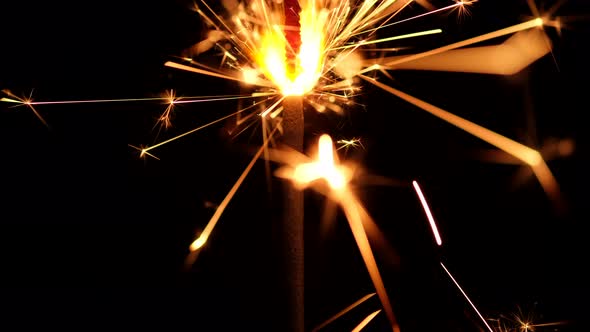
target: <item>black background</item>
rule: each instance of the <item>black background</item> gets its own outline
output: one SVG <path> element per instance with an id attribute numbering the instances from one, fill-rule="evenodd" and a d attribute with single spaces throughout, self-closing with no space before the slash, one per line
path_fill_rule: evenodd
<path id="1" fill-rule="evenodd" d="M 263 162 L 258 163 L 228 208 L 195 265 L 187 269 L 183 263 L 196 231 L 203 228 L 214 211 L 205 202 L 219 203 L 249 161 L 251 149 L 260 142 L 260 128 L 253 128 L 236 137 L 228 135 L 224 124 L 215 125 L 153 151 L 162 160 L 142 159 L 127 145 L 149 145 L 231 113 L 238 105 L 232 101 L 178 106 L 172 128 L 157 134 L 153 124 L 166 105 L 158 102 L 143 102 L 36 106 L 49 125 L 47 129 L 27 108 L 0 104 L 1 199 L 0 208 L 0 303 L 3 329 L 27 330 L 40 327 L 79 330 L 111 328 L 178 330 L 272 330 L 285 310 L 274 301 L 281 275 L 276 252 L 280 244 L 277 231 L 281 181 L 266 181 Z M 335 139 L 361 137 L 365 149 L 350 150 L 341 156 L 358 161 L 366 172 L 395 180 L 396 186 L 361 186 L 358 193 L 390 244 L 391 251 L 375 250 L 403 331 L 477 331 L 483 326 L 438 264 L 443 261 L 487 318 L 519 312 L 532 315 L 538 322 L 569 321 L 558 330 L 577 331 L 576 321 L 588 307 L 585 200 L 587 183 L 585 134 L 587 21 L 577 19 L 559 35 L 551 28 L 546 29 L 555 50 L 518 74 L 507 77 L 453 73 L 396 71 L 390 85 L 537 149 L 549 138 L 572 138 L 577 145 L 573 156 L 547 161 L 559 183 L 568 209 L 558 214 L 533 176 L 517 182 L 517 175 L 526 172 L 522 166 L 490 164 L 477 159 L 477 152 L 490 149 L 489 145 L 415 107 L 364 83 L 356 105 L 343 115 L 306 113 L 306 142 L 313 143 L 321 132 L 330 133 Z M 201 21 L 184 1 L 143 3 L 136 1 L 90 3 L 26 1 L 1 5 L 3 34 L 0 67 L 0 87 L 23 97 L 32 92 L 37 101 L 158 97 L 171 88 L 181 95 L 239 94 L 241 88 L 234 83 L 165 68 L 163 64 L 203 37 Z M 340 214 L 326 232 L 322 227 L 323 197 L 306 191 L 306 326 L 310 329 L 373 289 L 345 219 Z M 400 33 L 442 27 L 442 36 L 391 44 L 427 49 L 522 22 L 530 13 L 525 1 L 481 1 L 473 5 L 471 16 L 440 15 L 418 20 L 382 33 Z M 442 233 L 444 247 L 436 248 L 411 183 L 418 179 L 427 196 Z M 375 297 L 333 326 L 334 330 L 349 330 L 370 312 L 380 308 Z M 556 14 L 564 16 L 590 14 L 584 1 L 566 1 Z M 388 330 L 382 313 L 367 329 Z M 407 13 L 421 11 L 415 5 Z"/>

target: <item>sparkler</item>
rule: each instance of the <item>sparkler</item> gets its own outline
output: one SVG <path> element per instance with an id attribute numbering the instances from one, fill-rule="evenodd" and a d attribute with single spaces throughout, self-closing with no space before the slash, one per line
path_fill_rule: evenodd
<path id="1" fill-rule="evenodd" d="M 318 189 L 343 208 L 386 315 L 394 331 L 399 329 L 390 301 L 367 238 L 364 224 L 371 219 L 348 185 L 352 175 L 351 169 L 337 163 L 330 136 L 320 137 L 317 161 L 296 153 L 283 154 L 274 150 L 269 154 L 268 147 L 278 133 L 282 133 L 282 142 L 300 153 L 303 147 L 303 112 L 304 104 L 320 112 L 331 110 L 340 113 L 360 88 L 354 80 L 359 78 L 430 113 L 509 154 L 530 167 L 548 195 L 553 198 L 560 197 L 558 184 L 539 152 L 533 149 L 399 90 L 380 81 L 374 73 L 388 73 L 403 69 L 466 72 L 509 75 L 519 71 L 551 51 L 551 47 L 542 29 L 548 19 L 536 17 L 528 21 L 421 53 L 399 56 L 388 56 L 391 49 L 379 48 L 380 44 L 412 38 L 424 38 L 443 33 L 443 29 L 432 29 L 380 38 L 376 35 L 385 28 L 391 29 L 399 24 L 444 11 L 461 10 L 475 1 L 456 1 L 444 7 L 396 22 L 396 16 L 413 2 L 409 0 L 360 1 L 356 2 L 329 0 L 301 0 L 297 9 L 300 43 L 292 43 L 292 27 L 289 23 L 289 2 L 256 0 L 248 2 L 225 0 L 221 2 L 228 15 L 215 12 L 206 1 L 200 0 L 194 9 L 210 29 L 207 38 L 187 50 L 182 61 L 167 61 L 165 67 L 237 82 L 254 90 L 245 95 L 194 98 L 169 96 L 165 98 L 53 101 L 40 102 L 19 98 L 9 92 L 2 101 L 29 107 L 42 122 L 46 123 L 34 106 L 73 103 L 84 103 L 165 100 L 169 103 L 159 121 L 166 127 L 171 126 L 170 117 L 175 104 L 236 99 L 251 99 L 253 105 L 174 137 L 146 147 L 134 147 L 142 156 L 156 157 L 153 150 L 225 119 L 236 116 L 240 125 L 261 120 L 264 128 L 264 140 L 249 164 L 218 207 L 207 225 L 190 246 L 191 253 L 196 253 L 205 245 L 226 207 L 257 160 L 264 155 L 289 166 L 278 169 L 277 176 L 291 180 L 298 190 L 311 186 L 317 189 L 316 182 L 320 179 L 328 184 Z M 303 210 L 300 191 L 287 191 L 286 196 L 290 203 L 286 223 L 296 235 L 290 247 L 296 251 L 295 256 L 302 256 L 302 245 L 294 243 L 301 242 Z M 194 60 L 214 47 L 224 54 L 219 68 L 213 68 Z M 414 186 L 424 207 L 438 245 L 443 243 L 419 186 L 414 181 Z M 468 47 L 479 43 L 512 34 L 509 39 L 495 46 Z M 338 141 L 346 148 L 360 145 L 360 139 Z M 368 49 L 379 51 L 379 57 L 367 58 L 362 52 Z M 358 331 L 376 315 L 376 311 L 358 326 Z M 426 1 L 420 1 L 427 8 L 432 7 Z M 300 298 L 294 306 L 302 306 Z"/>

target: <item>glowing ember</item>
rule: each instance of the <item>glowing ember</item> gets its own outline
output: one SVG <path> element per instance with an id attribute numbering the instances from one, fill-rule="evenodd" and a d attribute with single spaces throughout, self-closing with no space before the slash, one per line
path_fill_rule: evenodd
<path id="1" fill-rule="evenodd" d="M 269 22 L 265 25 L 257 46 L 254 50 L 254 60 L 263 74 L 279 88 L 283 95 L 303 95 L 312 90 L 320 77 L 324 63 L 325 26 L 328 15 L 328 11 L 324 9 L 318 9 L 314 1 L 304 2 L 300 15 L 301 37 L 301 44 L 294 66 L 290 66 L 287 57 L 288 43 L 281 27 L 281 22 Z M 271 20 L 279 15 L 270 15 Z"/>

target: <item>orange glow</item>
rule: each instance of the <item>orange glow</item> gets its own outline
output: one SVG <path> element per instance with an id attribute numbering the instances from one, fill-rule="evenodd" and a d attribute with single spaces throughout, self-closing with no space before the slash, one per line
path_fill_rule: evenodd
<path id="1" fill-rule="evenodd" d="M 389 321 L 394 332 L 399 332 L 399 327 L 392 308 L 390 300 L 385 287 L 374 256 L 365 230 L 363 226 L 362 216 L 368 215 L 363 207 L 350 190 L 342 192 L 339 196 L 339 203 L 343 209 L 360 252 L 382 305 Z"/>
<path id="2" fill-rule="evenodd" d="M 440 118 L 497 147 L 505 151 L 521 160 L 527 164 L 534 167 L 544 162 L 539 152 L 515 141 L 508 138 L 444 110 L 440 108 L 379 82 L 374 79 L 364 76 L 361 77 L 388 92 L 399 97 L 404 100 Z"/>
<path id="3" fill-rule="evenodd" d="M 560 203 L 560 193 L 559 186 L 551 171 L 538 151 L 524 145 L 492 131 L 428 103 L 368 77 L 361 75 L 362 78 L 390 93 L 424 110 L 469 133 L 474 136 L 483 140 L 512 155 L 530 166 L 548 196 L 555 202 Z"/>
<path id="4" fill-rule="evenodd" d="M 378 310 L 370 314 L 353 329 L 352 332 L 360 332 L 375 316 L 381 312 L 381 310 Z"/>
<path id="5" fill-rule="evenodd" d="M 405 61 L 405 55 L 397 58 L 388 58 L 393 62 L 400 61 L 391 69 L 402 69 L 425 70 L 478 73 L 508 75 L 515 74 L 551 51 L 544 33 L 541 29 L 531 29 L 514 34 L 501 45 L 468 48 L 455 50 L 451 50 L 426 57 L 421 57 L 411 61 Z"/>
<path id="6" fill-rule="evenodd" d="M 467 46 L 491 39 L 511 34 L 520 31 L 542 26 L 543 24 L 543 19 L 537 18 L 526 22 L 485 34 L 462 41 L 447 45 L 436 49 L 400 58 L 384 58 L 378 63 L 390 69 L 395 68 L 400 64 L 443 53 L 455 49 Z"/>
<path id="7" fill-rule="evenodd" d="M 296 166 L 293 172 L 292 178 L 299 187 L 304 187 L 315 180 L 322 179 L 326 180 L 332 190 L 340 190 L 345 188 L 350 178 L 350 172 L 345 168 L 335 165 L 334 160 L 334 152 L 332 140 L 328 135 L 324 134 L 319 138 L 318 153 L 318 160 L 314 162 L 301 164 Z"/>
<path id="8" fill-rule="evenodd" d="M 277 86 L 285 96 L 292 95 L 304 95 L 313 89 L 322 72 L 324 57 L 327 10 L 317 8 L 316 1 L 303 1 L 300 15 L 300 31 L 301 43 L 299 51 L 296 57 L 296 62 L 292 69 L 287 60 L 287 41 L 281 28 L 281 22 L 274 22 L 273 18 L 278 16 L 271 12 L 266 18 L 271 21 L 265 25 L 253 55 L 254 60 L 263 74 Z"/>

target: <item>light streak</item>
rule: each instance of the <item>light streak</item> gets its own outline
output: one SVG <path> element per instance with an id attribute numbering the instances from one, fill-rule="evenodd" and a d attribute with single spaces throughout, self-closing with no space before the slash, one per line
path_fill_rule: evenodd
<path id="1" fill-rule="evenodd" d="M 383 67 L 394 68 L 396 65 L 426 57 L 442 53 L 450 50 L 459 48 L 491 39 L 514 33 L 520 31 L 542 26 L 544 21 L 540 18 L 536 18 L 526 22 L 485 34 L 462 41 L 447 45 L 439 48 L 409 56 L 404 58 L 391 61 L 386 58 L 381 61 Z"/>
<path id="2" fill-rule="evenodd" d="M 370 314 L 353 329 L 352 332 L 360 332 L 375 316 L 381 312 L 381 310 L 378 310 Z"/>
<path id="3" fill-rule="evenodd" d="M 21 104 L 25 104 L 25 102 L 9 98 L 4 97 L 0 99 L 0 101 L 5 102 L 16 103 Z"/>
<path id="4" fill-rule="evenodd" d="M 433 10 L 431 10 L 425 13 L 413 16 L 409 18 L 401 20 L 387 24 L 382 25 L 376 28 L 370 29 L 368 29 L 364 32 L 371 32 L 395 25 L 407 22 L 416 19 L 420 18 L 437 13 L 452 9 L 459 6 L 463 6 L 466 5 L 462 2 L 457 2 L 454 4 L 450 5 L 440 8 Z M 410 1 L 409 0 L 408 4 L 412 2 Z"/>
<path id="5" fill-rule="evenodd" d="M 375 295 L 375 293 L 371 293 L 364 296 L 336 314 L 330 318 L 313 329 L 312 328 L 312 332 L 316 332 L 335 321 L 336 320 L 352 310 L 357 307 L 364 302 Z"/>
<path id="6" fill-rule="evenodd" d="M 341 145 L 337 150 L 343 149 L 347 150 L 350 148 L 362 147 L 364 150 L 364 147 L 361 142 L 361 138 L 354 138 L 350 139 L 341 139 L 336 142 L 336 143 Z"/>
<path id="7" fill-rule="evenodd" d="M 345 191 L 340 198 L 340 203 L 343 209 L 356 242 L 376 290 L 381 302 L 386 315 L 394 332 L 399 332 L 400 330 L 392 308 L 390 300 L 386 290 L 380 273 L 369 242 L 364 228 L 363 227 L 362 216 L 364 213 L 364 209 L 350 191 Z"/>
<path id="8" fill-rule="evenodd" d="M 413 186 L 421 202 L 428 219 L 434 236 L 436 241 L 437 245 L 440 246 L 442 245 L 442 240 L 439 233 L 436 223 L 431 212 L 427 202 L 421 190 L 419 185 L 416 181 L 412 181 Z"/>
<path id="9" fill-rule="evenodd" d="M 468 302 L 480 318 L 486 327 L 490 332 L 494 332 L 487 322 L 485 318 L 484 318 L 476 307 L 473 303 L 469 298 L 465 292 L 458 283 L 453 276 L 442 262 L 440 262 L 441 265 L 445 271 L 451 279 L 455 285 L 457 287 Z"/>
<path id="10" fill-rule="evenodd" d="M 180 138 L 184 137 L 200 130 L 234 116 L 256 105 L 255 104 L 249 107 L 230 114 L 213 121 L 206 124 L 193 129 L 171 138 L 164 141 L 143 149 L 141 150 L 143 154 L 149 151 L 176 140 Z M 263 103 L 262 102 L 258 102 L 257 104 Z"/>
<path id="11" fill-rule="evenodd" d="M 189 249 L 193 252 L 199 250 L 207 241 L 225 209 L 251 170 L 266 148 L 268 143 L 277 130 L 277 127 L 269 134 L 269 138 L 264 142 L 232 187 L 215 211 L 215 212 L 204 229 L 195 240 L 191 244 Z"/>
<path id="12" fill-rule="evenodd" d="M 363 41 L 350 45 L 341 46 L 341 47 L 332 48 L 331 51 L 345 49 L 355 47 L 353 48 L 357 48 L 361 46 L 375 44 L 385 42 L 398 40 L 410 38 L 430 35 L 435 34 L 442 33 L 442 29 L 434 29 L 428 30 L 418 32 L 395 36 L 379 39 L 368 41 Z"/>
<path id="13" fill-rule="evenodd" d="M 2 90 L 2 92 L 12 98 L 8 98 L 4 97 L 3 96 L 2 101 L 14 103 L 15 102 L 23 104 L 27 106 L 34 114 L 45 126 L 49 128 L 49 126 L 45 119 L 44 119 L 38 111 L 34 108 L 32 103 L 31 102 L 31 97 L 27 99 L 20 98 L 12 93 L 8 90 Z M 31 90 L 31 96 L 32 94 L 33 93 Z"/>
<path id="14" fill-rule="evenodd" d="M 512 155 L 530 166 L 546 193 L 555 202 L 559 202 L 560 198 L 560 193 L 559 186 L 555 178 L 539 152 L 533 149 L 490 130 L 460 117 L 419 99 L 369 77 L 361 75 L 362 78 L 380 88 L 422 109 L 488 143 Z"/>
<path id="15" fill-rule="evenodd" d="M 540 29 L 530 29 L 523 31 L 517 32 L 501 44 L 492 46 L 485 46 L 450 50 L 410 61 L 396 64 L 391 70 L 421 70 L 491 74 L 506 75 L 512 75 L 520 71 L 551 51 L 551 47 L 548 45 L 545 33 Z M 407 56 L 399 56 L 402 61 Z"/>
<path id="16" fill-rule="evenodd" d="M 168 67 L 191 72 L 205 75 L 224 79 L 236 81 L 240 82 L 244 82 L 244 78 L 229 76 L 231 75 L 226 75 L 207 70 L 205 70 L 194 67 L 181 64 L 171 61 L 167 61 L 164 65 Z M 269 86 L 271 85 L 267 85 L 260 81 L 256 82 L 258 85 Z M 247 82 L 251 84 L 253 83 Z"/>

